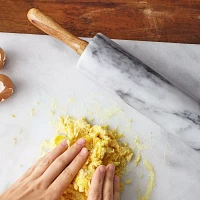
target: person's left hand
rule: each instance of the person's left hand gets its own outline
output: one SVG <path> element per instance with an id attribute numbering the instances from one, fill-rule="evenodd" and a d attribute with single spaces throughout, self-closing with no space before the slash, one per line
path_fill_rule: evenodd
<path id="1" fill-rule="evenodd" d="M 18 180 L 6 191 L 0 196 L 0 200 L 58 200 L 61 196 L 66 188 L 67 188 L 86 161 L 88 157 L 88 152 L 85 146 L 86 141 L 82 138 L 77 141 L 74 145 L 67 149 L 67 143 L 68 142 L 64 141 L 52 151 L 42 158 L 37 162 Z"/>

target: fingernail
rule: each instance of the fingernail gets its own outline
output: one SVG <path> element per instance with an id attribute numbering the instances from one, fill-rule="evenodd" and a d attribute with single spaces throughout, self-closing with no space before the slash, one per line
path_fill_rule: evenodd
<path id="1" fill-rule="evenodd" d="M 118 183 L 119 183 L 120 179 L 119 176 L 115 176 L 114 179 L 115 182 Z"/>
<path id="2" fill-rule="evenodd" d="M 67 145 L 67 140 L 65 138 L 61 143 L 62 146 L 67 146 L 68 144 Z"/>
<path id="3" fill-rule="evenodd" d="M 109 169 L 113 174 L 115 170 L 115 165 L 111 164 L 109 165 Z"/>
<path id="4" fill-rule="evenodd" d="M 84 142 L 86 142 L 84 138 L 80 138 L 77 142 L 77 144 L 82 145 L 86 143 Z"/>
<path id="5" fill-rule="evenodd" d="M 86 148 L 82 148 L 81 152 L 80 150 L 80 155 L 86 155 L 88 151 Z"/>
<path id="6" fill-rule="evenodd" d="M 105 174 L 106 168 L 105 170 L 105 165 L 104 167 L 103 165 L 99 167 L 99 169 L 102 175 Z"/>

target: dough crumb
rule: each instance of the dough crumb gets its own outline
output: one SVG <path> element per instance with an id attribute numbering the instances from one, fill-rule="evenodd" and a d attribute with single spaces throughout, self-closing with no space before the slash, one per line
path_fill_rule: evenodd
<path id="1" fill-rule="evenodd" d="M 54 111 L 50 111 L 50 115 L 54 115 L 55 114 Z"/>
<path id="2" fill-rule="evenodd" d="M 30 115 L 31 117 L 35 115 L 36 111 L 35 109 L 31 109 Z"/>
<path id="3" fill-rule="evenodd" d="M 70 103 L 75 102 L 75 99 L 73 98 L 69 98 L 68 101 Z"/>
<path id="4" fill-rule="evenodd" d="M 20 136 L 23 132 L 23 129 L 21 128 L 19 131 Z"/>
<path id="5" fill-rule="evenodd" d="M 140 141 L 138 137 L 135 137 L 134 142 L 136 145 L 140 145 Z"/>
<path id="6" fill-rule="evenodd" d="M 141 155 L 139 153 L 136 159 L 134 164 L 136 165 L 134 166 L 138 166 L 138 165 L 141 159 Z"/>
<path id="7" fill-rule="evenodd" d="M 126 181 L 125 179 L 125 184 L 127 184 L 127 185 L 132 183 L 132 179 L 127 179 Z"/>
<path id="8" fill-rule="evenodd" d="M 15 146 L 17 143 L 17 138 L 13 138 L 13 142 Z"/>
<path id="9" fill-rule="evenodd" d="M 94 118 L 90 118 L 89 121 L 92 122 L 94 121 Z"/>

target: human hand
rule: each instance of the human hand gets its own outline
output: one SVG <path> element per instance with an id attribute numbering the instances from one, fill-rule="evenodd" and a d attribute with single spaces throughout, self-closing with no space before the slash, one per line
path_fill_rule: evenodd
<path id="1" fill-rule="evenodd" d="M 115 166 L 112 164 L 110 164 L 105 167 L 106 166 L 99 166 L 96 170 L 93 176 L 89 193 L 88 200 L 120 200 L 120 181 L 119 177 L 114 175 L 115 171 Z"/>
<path id="2" fill-rule="evenodd" d="M 61 142 L 55 149 L 39 160 L 30 168 L 26 171 L 24 175 L 18 180 L 6 191 L 0 196 L 0 200 L 59 200 L 64 191 L 69 185 L 72 181 L 78 172 L 82 167 L 86 161 L 88 157 L 88 152 L 86 148 L 84 148 L 86 143 L 85 139 L 80 139 L 72 146 L 67 149 L 67 142 L 65 141 Z"/>

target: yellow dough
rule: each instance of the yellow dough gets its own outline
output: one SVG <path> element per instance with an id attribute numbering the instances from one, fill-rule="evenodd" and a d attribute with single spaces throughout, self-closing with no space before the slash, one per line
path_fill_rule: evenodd
<path id="1" fill-rule="evenodd" d="M 119 141 L 122 136 L 115 130 L 110 130 L 108 126 L 90 125 L 92 124 L 87 123 L 86 119 L 84 118 L 76 120 L 68 116 L 69 117 L 61 117 L 58 126 L 57 130 L 57 134 L 53 140 L 56 147 L 63 139 L 67 139 L 69 146 L 73 145 L 79 138 L 86 138 L 86 147 L 89 152 L 89 156 L 87 161 L 83 167 L 79 172 L 69 187 L 61 197 L 62 200 L 86 200 L 89 192 L 90 184 L 93 174 L 95 170 L 99 165 L 103 165 L 114 164 L 116 168 L 116 175 L 122 177 L 127 163 L 131 161 L 133 155 L 133 151 L 129 147 L 128 145 L 124 144 Z"/>

